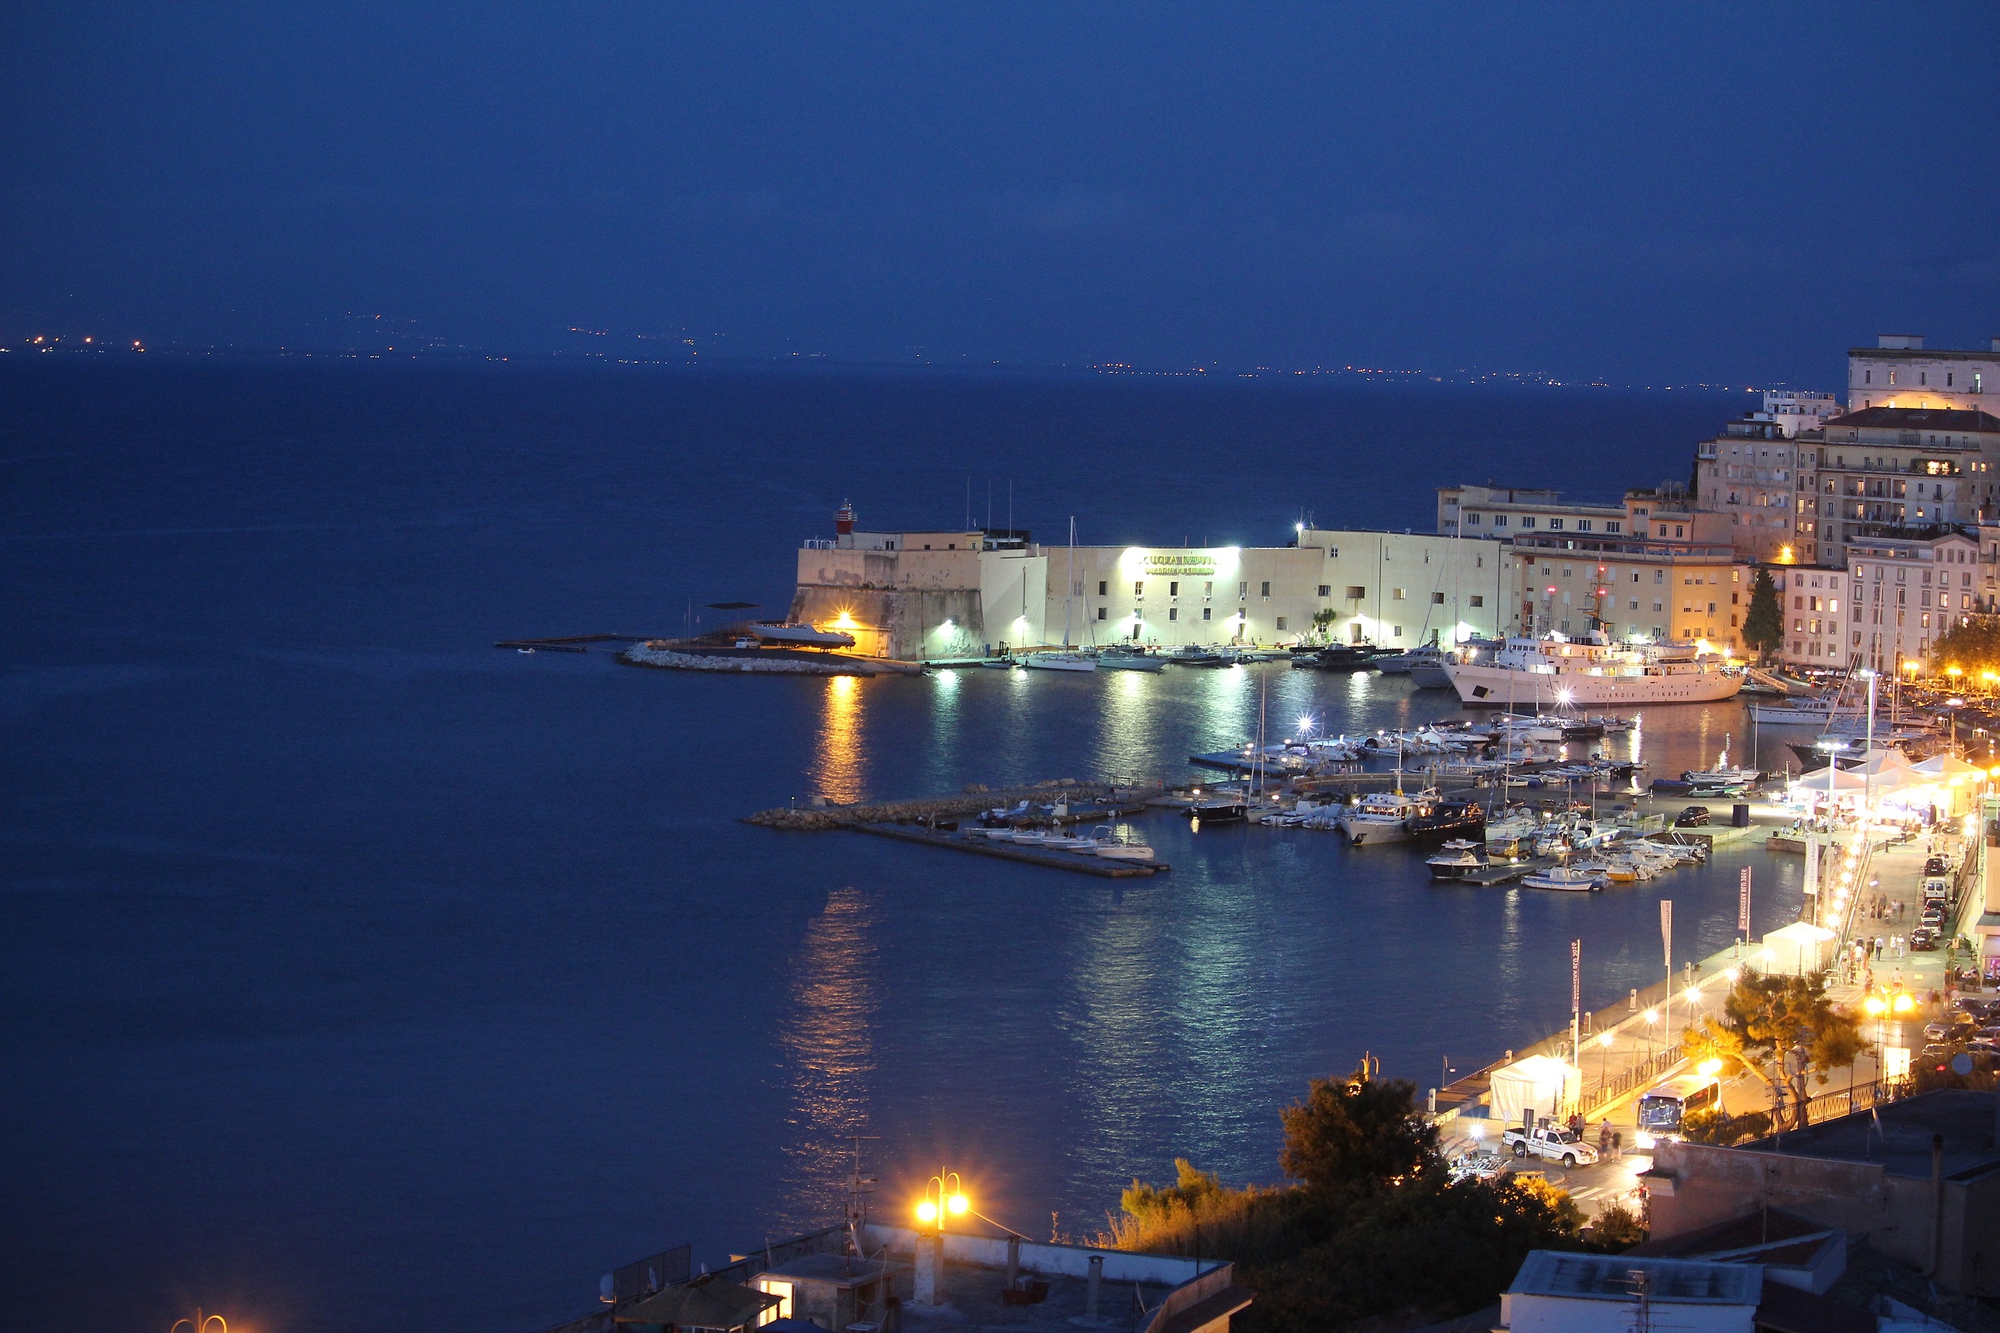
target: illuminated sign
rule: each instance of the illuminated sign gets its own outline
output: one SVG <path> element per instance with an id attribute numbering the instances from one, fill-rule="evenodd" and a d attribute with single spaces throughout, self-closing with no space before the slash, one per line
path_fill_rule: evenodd
<path id="1" fill-rule="evenodd" d="M 1172 577 L 1206 577 L 1215 575 L 1216 565 L 1213 555 L 1205 552 L 1176 554 L 1148 554 L 1142 557 L 1141 568 L 1145 574 Z"/>

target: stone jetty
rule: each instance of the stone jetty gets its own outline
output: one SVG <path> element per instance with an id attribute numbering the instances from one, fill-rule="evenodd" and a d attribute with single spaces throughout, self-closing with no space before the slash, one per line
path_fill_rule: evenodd
<path id="1" fill-rule="evenodd" d="M 804 831 L 839 829 L 867 825 L 970 816 L 995 807 L 1012 807 L 1024 799 L 1040 802 L 1062 799 L 1075 806 L 1099 802 L 1132 790 L 1107 783 L 1066 778 L 1045 780 L 1031 785 L 989 790 L 977 783 L 958 794 L 869 804 L 817 806 L 763 810 L 747 817 L 744 822 L 765 827 Z"/>

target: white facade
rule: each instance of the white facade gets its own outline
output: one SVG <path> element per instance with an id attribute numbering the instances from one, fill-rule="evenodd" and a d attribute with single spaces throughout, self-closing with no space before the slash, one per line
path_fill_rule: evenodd
<path id="1" fill-rule="evenodd" d="M 1783 662 L 1809 668 L 1846 669 L 1861 648 L 1849 639 L 1854 630 L 1849 572 L 1831 566 L 1777 566 L 1770 570 L 1784 616 L 1786 634 L 1778 655 Z"/>
<path id="2" fill-rule="evenodd" d="M 1472 485 L 1438 488 L 1438 532 L 1472 538 L 1506 540 L 1521 533 L 1572 533 L 1621 535 L 1631 530 L 1626 507 L 1564 504 L 1555 490 Z"/>
<path id="3" fill-rule="evenodd" d="M 1851 622 L 1847 649 L 1866 666 L 1889 673 L 1927 657 L 1934 640 L 1946 629 L 1977 612 L 1984 593 L 1985 567 L 1978 562 L 1979 542 L 1955 533 L 1926 541 L 1886 539 L 1858 541 L 1849 547 L 1848 587 Z M 1788 611 L 1788 626 L 1798 613 Z"/>
<path id="4" fill-rule="evenodd" d="M 1773 425 L 1783 437 L 1789 438 L 1818 429 L 1828 420 L 1842 413 L 1838 398 L 1832 394 L 1803 392 L 1767 392 L 1762 395 L 1763 409 L 1748 416 L 1750 421 Z"/>

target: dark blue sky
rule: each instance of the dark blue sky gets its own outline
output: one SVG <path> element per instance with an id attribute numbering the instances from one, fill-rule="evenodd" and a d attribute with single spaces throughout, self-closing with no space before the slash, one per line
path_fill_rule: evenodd
<path id="1" fill-rule="evenodd" d="M 776 6 L 15 6 L 0 53 L 9 109 L 0 168 L 0 338 L 42 331 L 248 346 L 441 341 L 525 354 L 592 343 L 568 327 L 610 330 L 605 348 L 671 351 L 685 332 L 707 353 L 1050 364 L 1475 367 L 1627 381 L 1837 384 L 1843 347 L 1894 330 L 1961 347 L 2000 332 L 2000 176 L 1991 166 L 2000 113 L 2000 6 L 1958 5 Z"/>

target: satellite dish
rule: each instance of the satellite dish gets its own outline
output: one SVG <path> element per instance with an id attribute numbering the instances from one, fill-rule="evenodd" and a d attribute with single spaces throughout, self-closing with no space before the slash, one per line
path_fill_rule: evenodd
<path id="1" fill-rule="evenodd" d="M 1969 1054 L 1962 1052 L 1953 1056 L 1950 1062 L 1950 1067 L 1954 1073 L 1963 1076 L 1973 1073 L 1974 1062 Z"/>

